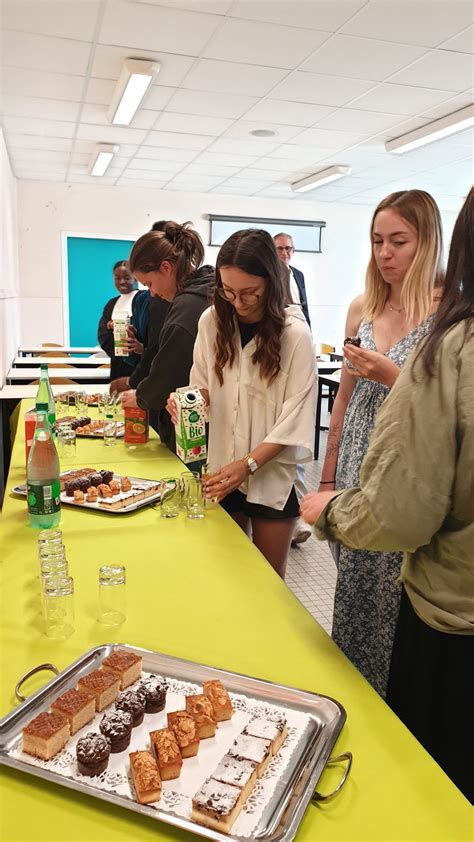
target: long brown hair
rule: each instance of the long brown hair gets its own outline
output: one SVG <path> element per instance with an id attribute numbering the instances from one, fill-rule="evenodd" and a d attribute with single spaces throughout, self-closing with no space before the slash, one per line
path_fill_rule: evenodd
<path id="1" fill-rule="evenodd" d="M 260 375 L 270 383 L 276 378 L 280 370 L 281 335 L 285 322 L 285 305 L 287 298 L 287 286 L 272 237 L 268 232 L 258 229 L 246 229 L 233 233 L 222 246 L 218 254 L 216 264 L 216 291 L 214 301 L 217 323 L 217 333 L 215 345 L 216 359 L 214 368 L 221 387 L 223 383 L 222 371 L 227 362 L 231 368 L 235 358 L 234 340 L 237 324 L 237 318 L 235 310 L 231 303 L 221 298 L 217 292 L 217 288 L 222 288 L 221 267 L 234 266 L 251 275 L 265 279 L 264 304 L 264 311 L 256 336 L 256 349 L 252 356 L 252 362 L 260 367 Z"/>
<path id="2" fill-rule="evenodd" d="M 443 297 L 438 309 L 432 331 L 419 348 L 417 358 L 421 360 L 426 376 L 431 377 L 434 373 L 434 360 L 441 341 L 449 329 L 460 322 L 465 320 L 465 339 L 474 322 L 474 188 L 471 188 L 454 226 L 449 253 Z"/>
<path id="3" fill-rule="evenodd" d="M 432 307 L 434 287 L 442 282 L 442 227 L 439 209 L 435 201 L 429 193 L 421 190 L 407 190 L 392 193 L 379 203 L 373 215 L 370 228 L 371 245 L 372 251 L 366 274 L 366 286 L 364 302 L 364 318 L 369 320 L 382 311 L 389 297 L 390 287 L 384 280 L 375 260 L 372 243 L 375 220 L 379 212 L 386 209 L 392 209 L 416 230 L 418 235 L 417 249 L 411 265 L 406 274 L 401 291 L 401 305 L 405 310 L 408 320 L 416 318 L 421 322 L 427 318 Z"/>
<path id="4" fill-rule="evenodd" d="M 159 270 L 163 261 L 168 261 L 174 265 L 176 274 L 176 283 L 178 291 L 182 289 L 186 282 L 202 264 L 204 257 L 204 245 L 198 233 L 190 227 L 190 222 L 181 224 L 171 221 L 161 222 L 162 230 L 153 230 L 143 235 L 135 242 L 130 255 L 129 262 L 132 273 L 138 271 L 146 273 Z"/>

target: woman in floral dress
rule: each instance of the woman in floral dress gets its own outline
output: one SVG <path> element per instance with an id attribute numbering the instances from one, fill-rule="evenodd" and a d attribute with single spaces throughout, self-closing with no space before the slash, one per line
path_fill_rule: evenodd
<path id="1" fill-rule="evenodd" d="M 346 336 L 360 339 L 360 347 L 350 345 L 352 363 L 346 361 L 332 414 L 326 454 L 319 490 L 345 489 L 359 485 L 359 469 L 366 453 L 376 414 L 409 355 L 421 338 L 430 331 L 442 276 L 440 267 L 442 246 L 441 221 L 438 208 L 431 196 L 423 191 L 411 190 L 391 194 L 377 206 L 371 225 L 372 252 L 367 271 L 365 293 L 351 302 L 346 323 Z M 380 695 L 385 696 L 401 591 L 398 578 L 403 553 L 369 552 L 340 545 L 338 549 L 338 574 L 336 586 L 332 638 Z"/>

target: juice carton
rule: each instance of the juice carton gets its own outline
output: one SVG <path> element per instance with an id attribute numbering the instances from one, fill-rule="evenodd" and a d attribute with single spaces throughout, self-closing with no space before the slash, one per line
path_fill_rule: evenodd
<path id="1" fill-rule="evenodd" d="M 24 419 L 25 421 L 25 438 L 26 460 L 26 464 L 28 461 L 29 451 L 30 451 L 34 435 L 36 424 L 36 413 L 35 409 L 31 409 L 25 413 Z"/>
<path id="2" fill-rule="evenodd" d="M 195 461 L 205 459 L 207 451 L 205 422 L 206 418 L 206 404 L 203 397 L 198 388 L 191 386 L 176 389 L 175 398 L 178 409 L 178 421 L 175 426 L 176 440 L 176 453 L 185 464 Z"/>
<path id="3" fill-rule="evenodd" d="M 130 317 L 127 315 L 121 315 L 114 318 L 114 352 L 115 356 L 129 356 L 129 352 L 127 346 L 127 328 L 130 323 Z"/>
<path id="4" fill-rule="evenodd" d="M 146 443 L 149 438 L 149 424 L 147 411 L 137 407 L 125 407 L 124 411 L 125 427 L 124 441 L 127 443 Z"/>

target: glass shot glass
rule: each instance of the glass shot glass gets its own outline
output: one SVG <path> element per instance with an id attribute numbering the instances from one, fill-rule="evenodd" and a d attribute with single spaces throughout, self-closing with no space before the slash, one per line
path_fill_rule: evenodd
<path id="1" fill-rule="evenodd" d="M 116 444 L 117 428 L 117 423 L 114 415 L 110 413 L 110 407 L 106 407 L 106 415 L 103 424 L 103 439 L 104 445 L 108 446 L 112 446 Z"/>
<path id="2" fill-rule="evenodd" d="M 68 399 L 62 395 L 58 395 L 55 400 L 56 418 L 58 423 L 63 416 L 70 414 L 69 410 L 69 406 Z"/>
<path id="3" fill-rule="evenodd" d="M 97 402 L 98 412 L 99 416 L 104 416 L 107 404 L 108 404 L 109 396 L 108 394 L 101 394 L 99 393 L 97 397 Z"/>
<path id="4" fill-rule="evenodd" d="M 190 519 L 199 519 L 203 518 L 205 513 L 204 496 L 204 487 L 200 476 L 193 476 L 193 475 L 186 479 L 186 484 L 187 488 L 186 495 L 186 503 L 187 517 Z"/>
<path id="5" fill-rule="evenodd" d="M 71 576 L 51 576 L 45 580 L 43 592 L 44 608 L 44 624 L 46 636 L 56 639 L 67 639 L 74 631 L 74 583 Z"/>
<path id="6" fill-rule="evenodd" d="M 72 429 L 71 422 L 63 422 L 59 421 L 57 425 L 57 440 L 60 459 L 64 462 L 74 461 L 76 455 L 76 431 Z"/>
<path id="7" fill-rule="evenodd" d="M 41 531 L 38 536 L 38 545 L 50 543 L 62 543 L 62 530 L 53 528 L 51 529 L 46 529 Z"/>
<path id="8" fill-rule="evenodd" d="M 117 626 L 124 622 L 126 618 L 126 570 L 124 566 L 118 565 L 104 565 L 99 568 L 99 607 L 98 622 L 106 625 Z"/>
<path id="9" fill-rule="evenodd" d="M 197 478 L 200 476 L 198 472 L 191 471 L 181 472 L 179 480 L 180 503 L 180 507 L 182 510 L 186 510 L 187 505 L 186 503 L 188 491 L 188 481 L 194 477 Z"/>
<path id="10" fill-rule="evenodd" d="M 82 416 L 87 415 L 88 409 L 87 394 L 83 391 L 76 391 L 75 396 L 75 401 L 76 413 L 78 417 Z"/>
<path id="11" fill-rule="evenodd" d="M 56 543 L 41 544 L 38 548 L 38 555 L 40 562 L 49 560 L 60 559 L 65 559 L 66 557 L 64 544 L 61 542 L 54 542 Z"/>
<path id="12" fill-rule="evenodd" d="M 50 558 L 48 559 L 40 559 L 40 571 L 39 575 L 40 581 L 40 592 L 42 613 L 44 613 L 44 593 L 46 581 L 52 578 L 69 576 L 68 563 L 65 558 Z"/>
<path id="13" fill-rule="evenodd" d="M 161 517 L 168 518 L 174 518 L 178 516 L 180 507 L 180 486 L 179 479 L 175 477 L 165 478 L 160 480 L 160 491 Z"/>
<path id="14" fill-rule="evenodd" d="M 202 464 L 201 471 L 201 479 L 203 486 L 203 493 L 206 507 L 218 504 L 218 496 L 208 497 L 206 495 L 205 484 L 210 477 L 219 472 L 221 466 L 215 466 L 207 462 Z"/>

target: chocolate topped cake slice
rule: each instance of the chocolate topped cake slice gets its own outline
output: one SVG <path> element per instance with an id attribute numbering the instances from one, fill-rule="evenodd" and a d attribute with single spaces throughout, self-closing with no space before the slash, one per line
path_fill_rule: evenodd
<path id="1" fill-rule="evenodd" d="M 257 763 L 251 760 L 239 759 L 227 754 L 222 759 L 217 767 L 212 774 L 212 778 L 226 784 L 238 787 L 242 792 L 242 801 L 246 801 L 257 780 Z"/>
<path id="2" fill-rule="evenodd" d="M 344 339 L 344 345 L 348 344 L 353 345 L 357 347 L 360 347 L 361 343 L 361 341 L 360 337 L 356 336 L 349 336 Z"/>
<path id="3" fill-rule="evenodd" d="M 272 745 L 272 755 L 276 755 L 284 741 L 288 733 L 286 720 L 283 716 L 267 717 L 262 717 L 254 716 L 243 730 L 243 735 L 258 737 L 270 740 Z"/>
<path id="4" fill-rule="evenodd" d="M 205 781 L 192 800 L 192 819 L 196 822 L 221 832 L 229 833 L 234 822 L 242 808 L 243 803 L 241 790 L 237 787 L 210 778 Z"/>
<path id="5" fill-rule="evenodd" d="M 240 759 L 251 760 L 257 764 L 257 777 L 261 778 L 266 769 L 271 758 L 271 751 L 272 745 L 270 740 L 257 737 L 240 734 L 229 749 L 228 754 L 233 757 Z"/>

